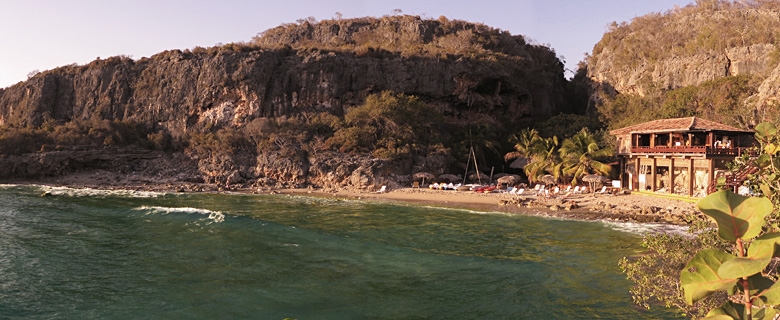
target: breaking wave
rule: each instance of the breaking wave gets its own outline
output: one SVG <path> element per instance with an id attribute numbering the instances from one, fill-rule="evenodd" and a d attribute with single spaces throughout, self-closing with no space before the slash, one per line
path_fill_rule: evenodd
<path id="1" fill-rule="evenodd" d="M 132 190 L 106 190 L 87 188 L 54 187 L 48 186 L 38 186 L 44 193 L 44 195 L 80 197 L 102 197 L 113 196 L 137 198 L 155 198 L 167 194 L 162 192 L 138 191 Z"/>
<path id="2" fill-rule="evenodd" d="M 224 222 L 225 218 L 225 214 L 218 211 L 213 211 L 205 209 L 186 207 L 170 207 L 148 206 L 144 206 L 136 208 L 133 210 L 144 211 L 148 214 L 160 214 L 165 215 L 173 213 L 199 214 L 205 216 L 203 219 L 208 220 L 208 224 L 215 223 L 220 223 Z"/>

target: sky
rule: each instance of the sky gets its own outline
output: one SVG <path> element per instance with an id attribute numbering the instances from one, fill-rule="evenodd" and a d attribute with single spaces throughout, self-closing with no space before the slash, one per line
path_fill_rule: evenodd
<path id="1" fill-rule="evenodd" d="M 123 0 L 0 0 L 0 89 L 25 80 L 33 70 L 43 71 L 74 63 L 84 65 L 96 59 L 125 54 L 137 60 L 166 50 L 205 47 L 249 40 L 262 31 L 303 18 L 313 17 L 319 20 L 335 18 L 338 11 L 345 18 L 392 15 L 395 9 L 400 9 L 402 13 L 431 18 L 443 17 L 481 23 L 510 32 L 514 35 L 523 35 L 538 44 L 547 44 L 564 60 L 566 69 L 576 70 L 576 66 L 601 38 L 612 21 L 622 22 L 652 12 L 664 12 L 677 6 L 686 6 L 691 0 L 483 0 L 479 1 L 403 0 L 370 1 L 350 0 L 286 0 L 264 1 L 234 0 Z"/>

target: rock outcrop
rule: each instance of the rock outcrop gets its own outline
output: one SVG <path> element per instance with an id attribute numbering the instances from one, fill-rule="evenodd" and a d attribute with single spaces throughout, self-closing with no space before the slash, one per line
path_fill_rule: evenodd
<path id="1" fill-rule="evenodd" d="M 778 87 L 777 77 L 772 75 L 779 63 L 777 46 L 780 40 L 766 31 L 780 29 L 780 6 L 773 2 L 752 3 L 703 1 L 684 7 L 634 18 L 630 23 L 614 24 L 597 45 L 588 59 L 588 76 L 592 81 L 595 95 L 591 96 L 591 103 L 599 100 L 598 91 L 609 94 L 656 95 L 667 90 L 699 85 L 705 82 L 728 76 L 749 75 L 766 82 L 758 88 L 758 93 L 746 101 L 749 107 L 759 109 L 776 95 L 773 88 Z"/>

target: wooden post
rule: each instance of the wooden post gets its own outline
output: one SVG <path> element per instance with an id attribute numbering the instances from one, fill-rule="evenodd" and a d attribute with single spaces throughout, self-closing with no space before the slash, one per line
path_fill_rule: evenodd
<path id="1" fill-rule="evenodd" d="M 673 133 L 669 133 L 669 138 L 667 142 L 667 147 L 672 147 L 674 146 L 673 139 Z"/>
<path id="2" fill-rule="evenodd" d="M 639 157 L 636 157 L 635 161 L 636 165 L 635 166 L 635 170 L 632 181 L 632 190 L 640 191 L 639 188 L 639 175 L 641 162 Z"/>
<path id="3" fill-rule="evenodd" d="M 650 146 L 651 148 L 655 147 L 656 134 L 654 133 L 652 133 L 650 139 Z"/>
<path id="4" fill-rule="evenodd" d="M 690 159 L 689 170 L 689 179 L 688 194 L 689 196 L 693 196 L 694 186 L 694 177 L 695 172 L 694 165 L 694 159 L 692 158 Z"/>
<path id="5" fill-rule="evenodd" d="M 669 168 L 670 172 L 669 183 L 669 192 L 670 194 L 674 194 L 674 185 L 675 177 L 674 168 L 674 164 L 675 162 L 673 157 L 671 157 L 670 160 Z"/>
<path id="6" fill-rule="evenodd" d="M 654 192 L 656 191 L 656 178 L 657 164 L 657 160 L 654 156 L 652 159 L 651 174 L 651 191 Z"/>
<path id="7" fill-rule="evenodd" d="M 714 179 L 715 179 L 714 167 L 714 163 L 713 159 L 707 159 L 708 163 L 709 174 L 708 172 L 709 183 L 712 184 Z"/>

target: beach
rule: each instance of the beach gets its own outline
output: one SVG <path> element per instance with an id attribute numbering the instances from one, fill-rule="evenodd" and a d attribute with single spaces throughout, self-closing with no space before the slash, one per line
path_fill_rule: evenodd
<path id="1" fill-rule="evenodd" d="M 622 193 L 618 195 L 602 194 L 579 194 L 571 195 L 565 198 L 545 198 L 528 195 L 512 195 L 504 192 L 480 193 L 469 191 L 439 190 L 420 188 L 400 188 L 380 193 L 374 192 L 349 190 L 287 189 L 271 191 L 279 194 L 302 195 L 368 200 L 403 202 L 428 205 L 469 209 L 568 218 L 580 220 L 604 220 L 634 222 L 668 223 L 681 225 L 688 224 L 692 218 L 704 218 L 696 208 L 695 198 L 684 200 L 667 197 L 662 194 Z"/>

